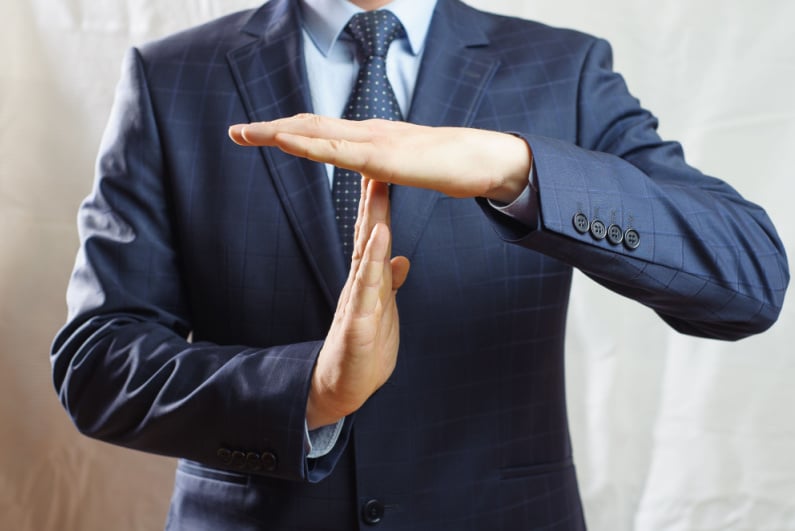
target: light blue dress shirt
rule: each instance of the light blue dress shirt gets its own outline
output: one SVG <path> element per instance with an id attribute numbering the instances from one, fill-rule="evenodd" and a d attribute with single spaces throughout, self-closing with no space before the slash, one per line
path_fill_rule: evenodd
<path id="1" fill-rule="evenodd" d="M 341 117 L 359 70 L 355 42 L 343 31 L 351 17 L 364 10 L 345 0 L 301 0 L 304 41 L 304 54 L 314 114 L 335 117 Z M 394 0 L 386 6 L 403 24 L 407 38 L 396 39 L 391 45 L 387 57 L 387 74 L 404 118 L 408 115 L 424 48 L 425 40 L 436 3 L 436 0 Z M 326 165 L 330 186 L 333 181 L 333 165 Z"/>

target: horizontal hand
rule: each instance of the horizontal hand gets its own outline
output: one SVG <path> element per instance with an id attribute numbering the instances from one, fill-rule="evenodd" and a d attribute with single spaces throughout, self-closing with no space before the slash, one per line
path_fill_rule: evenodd
<path id="1" fill-rule="evenodd" d="M 505 202 L 514 200 L 527 185 L 532 158 L 529 147 L 522 139 L 508 134 L 476 129 L 448 127 L 430 127 L 407 123 L 382 120 L 352 121 L 307 114 L 267 122 L 234 125 L 228 133 L 236 143 L 246 146 L 275 146 L 290 154 L 356 171 L 375 181 L 436 190 L 452 197 L 482 197 Z"/>

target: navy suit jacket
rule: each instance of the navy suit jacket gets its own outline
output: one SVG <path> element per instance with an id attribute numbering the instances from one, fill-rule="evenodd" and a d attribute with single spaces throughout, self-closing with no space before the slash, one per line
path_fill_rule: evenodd
<path id="1" fill-rule="evenodd" d="M 101 146 L 94 189 L 79 211 L 81 246 L 68 294 L 70 318 L 53 343 L 54 380 L 61 400 L 79 430 L 93 437 L 143 451 L 180 457 L 168 527 L 175 529 L 351 530 L 368 523 L 387 529 L 436 530 L 580 529 L 584 527 L 567 426 L 564 386 L 564 330 L 572 269 L 576 267 L 605 286 L 649 306 L 680 332 L 731 340 L 766 329 L 778 315 L 789 276 L 782 247 L 766 214 L 725 184 L 686 165 L 678 144 L 659 140 L 654 116 L 640 107 L 611 66 L 609 45 L 588 35 L 476 11 L 454 0 L 438 0 L 408 120 L 422 124 L 468 126 L 521 134 L 534 151 L 539 225 L 531 231 L 474 200 L 453 199 L 431 191 L 393 187 L 394 252 L 411 258 L 413 270 L 398 296 L 402 343 L 393 377 L 347 422 L 335 449 L 323 458 L 307 460 L 304 436 L 305 407 L 311 374 L 346 274 L 324 167 L 274 150 L 238 147 L 226 138 L 229 124 L 273 119 L 311 110 L 296 2 L 273 0 L 256 11 L 237 13 L 128 53 L 111 118 Z"/>

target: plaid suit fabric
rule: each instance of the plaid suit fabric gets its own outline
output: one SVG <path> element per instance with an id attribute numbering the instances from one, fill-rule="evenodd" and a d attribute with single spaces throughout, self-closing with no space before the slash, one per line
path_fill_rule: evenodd
<path id="1" fill-rule="evenodd" d="M 328 456 L 307 462 L 303 437 L 305 403 L 313 366 L 346 274 L 327 178 L 322 166 L 273 150 L 240 148 L 225 138 L 230 123 L 272 119 L 311 110 L 301 54 L 301 31 L 294 1 L 272 0 L 256 11 L 235 14 L 133 51 L 128 56 L 100 156 L 95 190 L 80 209 L 82 247 L 69 290 L 70 319 L 53 344 L 53 376 L 65 407 L 83 433 L 117 444 L 181 458 L 168 525 L 170 529 L 350 530 L 365 526 L 361 510 L 371 499 L 383 504 L 382 529 L 573 530 L 584 528 L 566 421 L 563 358 L 565 320 L 572 267 L 577 267 L 610 288 L 652 307 L 679 329 L 728 339 L 767 327 L 779 310 L 789 274 L 774 229 L 761 210 L 741 199 L 731 188 L 686 166 L 678 146 L 658 139 L 654 118 L 640 107 L 611 69 L 608 45 L 585 35 L 478 12 L 453 0 L 438 0 L 408 121 L 432 125 L 470 126 L 517 132 L 534 150 L 540 206 L 540 229 L 529 234 L 476 201 L 451 199 L 429 191 L 396 187 L 392 194 L 394 252 L 412 259 L 412 273 L 397 298 L 401 316 L 401 350 L 393 377 L 345 425 L 339 444 Z M 578 232 L 571 221 L 578 212 L 638 228 L 643 244 L 634 251 Z"/>

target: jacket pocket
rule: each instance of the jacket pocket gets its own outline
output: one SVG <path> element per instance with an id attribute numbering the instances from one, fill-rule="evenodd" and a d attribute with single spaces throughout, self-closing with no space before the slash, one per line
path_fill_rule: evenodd
<path id="1" fill-rule="evenodd" d="M 573 467 L 573 462 L 571 457 L 561 461 L 528 465 L 506 467 L 499 469 L 499 476 L 501 480 L 506 480 L 522 478 L 542 475 L 556 473 Z"/>

